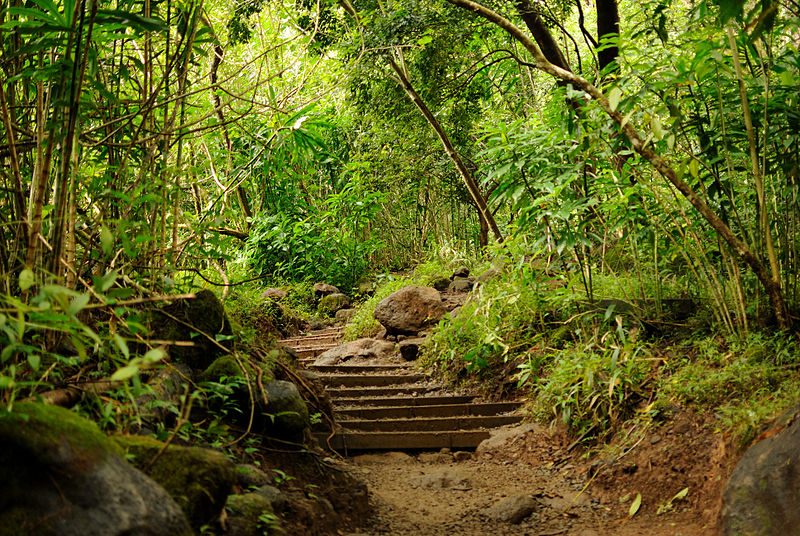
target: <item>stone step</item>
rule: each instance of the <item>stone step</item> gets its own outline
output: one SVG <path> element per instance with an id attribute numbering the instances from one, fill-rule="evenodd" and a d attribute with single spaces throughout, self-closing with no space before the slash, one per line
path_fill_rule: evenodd
<path id="1" fill-rule="evenodd" d="M 400 419 L 366 420 L 342 420 L 338 421 L 345 433 L 349 431 L 382 432 L 430 432 L 437 431 L 441 432 L 493 428 L 522 422 L 522 415 L 488 415 L 482 416 L 440 417 Z"/>
<path id="2" fill-rule="evenodd" d="M 357 408 L 364 406 L 388 408 L 426 406 L 458 405 L 471 403 L 475 397 L 470 395 L 457 396 L 455 395 L 435 395 L 431 396 L 409 397 L 400 396 L 396 397 L 358 398 L 341 398 L 332 400 L 332 402 L 337 408 L 336 412 L 339 413 L 346 409 Z"/>
<path id="3" fill-rule="evenodd" d="M 440 389 L 436 386 L 407 384 L 407 385 L 383 387 L 365 387 L 343 388 L 330 388 L 326 390 L 332 400 L 343 398 L 347 399 L 352 398 L 375 397 L 385 398 L 388 397 L 395 397 L 398 395 L 409 395 L 413 397 L 419 395 L 432 391 Z"/>
<path id="4" fill-rule="evenodd" d="M 315 358 L 326 351 L 334 347 L 321 347 L 317 348 L 295 349 L 295 351 L 299 358 Z"/>
<path id="5" fill-rule="evenodd" d="M 403 364 L 377 365 L 366 364 L 350 365 L 311 365 L 307 368 L 319 373 L 340 373 L 344 374 L 370 372 L 385 372 L 402 370 L 411 368 L 410 364 L 407 363 Z"/>
<path id="6" fill-rule="evenodd" d="M 390 386 L 400 384 L 415 383 L 427 379 L 426 374 L 417 373 L 412 374 L 320 374 L 318 378 L 327 386 L 357 387 L 380 386 Z"/>
<path id="7" fill-rule="evenodd" d="M 515 402 L 501 402 L 499 403 L 454 403 L 406 405 L 390 406 L 386 405 L 371 407 L 338 407 L 335 411 L 337 418 L 347 418 L 363 420 L 372 419 L 399 419 L 443 417 L 496 415 L 516 411 L 522 404 Z M 440 399 L 444 399 L 448 397 L 421 397 L 412 400 L 417 401 Z M 338 405 L 342 400 L 336 400 Z M 411 402 L 407 398 L 404 402 Z M 468 399 L 471 397 L 460 397 Z"/>
<path id="8" fill-rule="evenodd" d="M 344 432 L 336 433 L 328 442 L 326 434 L 316 434 L 317 439 L 321 445 L 326 446 L 343 453 L 360 450 L 393 450 L 416 449 L 436 449 L 447 448 L 454 449 L 475 448 L 482 441 L 491 436 L 487 430 L 471 430 L 469 431 L 432 432 Z"/>

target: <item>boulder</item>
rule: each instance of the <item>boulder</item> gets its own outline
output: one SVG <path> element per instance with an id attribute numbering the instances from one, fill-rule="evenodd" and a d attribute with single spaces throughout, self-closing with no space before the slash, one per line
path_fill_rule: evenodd
<path id="1" fill-rule="evenodd" d="M 443 292 L 447 290 L 450 284 L 451 280 L 450 278 L 443 276 L 433 277 L 428 286 L 432 287 L 441 292 Z"/>
<path id="2" fill-rule="evenodd" d="M 399 343 L 399 350 L 402 357 L 407 361 L 411 361 L 416 360 L 419 356 L 421 347 L 425 342 L 427 338 L 420 337 L 403 340 L 403 341 Z"/>
<path id="3" fill-rule="evenodd" d="M 484 510 L 483 514 L 487 517 L 493 520 L 514 524 L 518 524 L 536 510 L 537 504 L 530 496 L 513 496 L 503 500 L 496 504 Z"/>
<path id="4" fill-rule="evenodd" d="M 466 267 L 460 267 L 454 271 L 450 279 L 463 278 L 469 277 L 470 273 L 470 270 Z"/>
<path id="5" fill-rule="evenodd" d="M 412 487 L 428 489 L 443 489 L 466 490 L 471 489 L 471 483 L 467 477 L 457 472 L 446 469 L 442 471 L 435 471 L 409 479 L 409 483 Z"/>
<path id="6" fill-rule="evenodd" d="M 238 476 L 235 464 L 226 456 L 218 451 L 197 447 L 187 447 L 170 445 L 164 450 L 164 443 L 153 438 L 141 436 L 120 436 L 114 438 L 135 466 L 144 471 L 170 494 L 185 513 L 192 527 L 196 530 L 217 518 L 221 512 Z M 150 464 L 157 454 L 156 462 Z"/>
<path id="7" fill-rule="evenodd" d="M 248 489 L 257 488 L 266 485 L 273 480 L 264 471 L 252 464 L 240 464 L 236 466 L 237 476 L 236 484 L 242 488 L 247 490 Z"/>
<path id="8" fill-rule="evenodd" d="M 492 279 L 496 277 L 500 274 L 500 270 L 497 268 L 490 268 L 476 277 L 476 283 L 485 283 Z"/>
<path id="9" fill-rule="evenodd" d="M 402 333 L 411 334 L 419 332 L 423 328 L 437 322 L 445 313 L 440 292 L 430 287 L 408 286 L 395 292 L 380 302 L 374 310 L 374 316 L 386 329 L 388 334 L 397 334 Z"/>
<path id="10" fill-rule="evenodd" d="M 468 292 L 472 290 L 475 284 L 475 279 L 471 277 L 455 277 L 450 283 L 448 287 L 448 291 L 453 292 Z"/>
<path id="11" fill-rule="evenodd" d="M 318 308 L 321 312 L 331 315 L 342 309 L 349 307 L 351 303 L 350 298 L 344 294 L 340 293 L 334 293 L 323 296 L 320 300 Z"/>
<path id="12" fill-rule="evenodd" d="M 725 536 L 776 536 L 795 534 L 800 526 L 800 439 L 800 406 L 797 406 L 778 420 L 774 427 L 780 430 L 750 447 L 736 466 L 726 486 L 723 497 L 722 523 Z"/>
<path id="13" fill-rule="evenodd" d="M 265 433 L 273 437 L 290 441 L 301 441 L 305 431 L 310 425 L 308 409 L 297 388 L 291 381 L 274 380 L 264 383 L 265 395 L 267 399 L 267 407 L 261 411 L 267 417 L 265 425 Z"/>
<path id="14" fill-rule="evenodd" d="M 232 335 L 231 326 L 222 304 L 215 294 L 209 290 L 201 290 L 194 299 L 178 301 L 160 310 L 156 310 L 156 315 L 162 317 L 154 328 L 154 332 L 159 339 L 185 341 L 194 343 L 191 347 L 174 345 L 170 347 L 170 355 L 175 361 L 185 363 L 194 370 L 202 370 L 208 367 L 222 351 L 220 344 L 228 349 L 232 348 L 232 341 L 228 337 Z"/>
<path id="15" fill-rule="evenodd" d="M 280 529 L 280 520 L 273 512 L 271 503 L 268 498 L 254 492 L 240 495 L 230 495 L 226 506 L 227 516 L 227 528 L 226 535 L 231 536 L 262 536 L 283 533 Z"/>
<path id="16" fill-rule="evenodd" d="M 320 354 L 314 363 L 316 365 L 333 365 L 345 362 L 353 358 L 370 359 L 388 358 L 394 354 L 395 348 L 395 343 L 382 340 L 368 338 L 365 338 L 345 343 Z"/>
<path id="17" fill-rule="evenodd" d="M 341 310 L 336 311 L 335 316 L 336 321 L 342 324 L 346 324 L 352 320 L 356 313 L 356 309 L 352 308 L 339 309 Z"/>
<path id="18" fill-rule="evenodd" d="M 31 403 L 17 403 L 10 414 L 0 417 L 0 536 L 149 536 L 192 535 L 192 529 L 180 508 L 165 490 L 122 458 L 122 450 L 91 422 L 64 408 Z"/>
<path id="19" fill-rule="evenodd" d="M 313 292 L 317 298 L 333 294 L 340 293 L 340 290 L 336 287 L 332 285 L 324 283 L 315 283 L 313 286 Z"/>
<path id="20" fill-rule="evenodd" d="M 279 300 L 284 299 L 288 297 L 288 293 L 286 290 L 279 288 L 266 288 L 259 296 L 264 299 Z"/>
<path id="21" fill-rule="evenodd" d="M 139 409 L 141 418 L 144 423 L 154 429 L 160 424 L 170 427 L 175 423 L 175 412 L 169 410 L 180 406 L 180 400 L 185 388 L 187 378 L 191 377 L 192 371 L 187 365 L 178 363 L 170 367 L 163 367 L 147 381 L 148 389 L 147 393 L 136 398 L 136 405 Z"/>

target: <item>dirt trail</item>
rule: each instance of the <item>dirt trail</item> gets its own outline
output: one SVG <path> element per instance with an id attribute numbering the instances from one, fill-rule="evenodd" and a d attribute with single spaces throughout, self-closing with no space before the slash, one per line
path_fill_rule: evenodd
<path id="1" fill-rule="evenodd" d="M 582 536 L 618 535 L 623 536 L 705 536 L 716 534 L 712 516 L 703 507 L 702 501 L 676 501 L 671 511 L 657 515 L 653 489 L 644 488 L 642 506 L 632 518 L 626 520 L 634 494 L 627 492 L 627 483 L 621 480 L 619 491 L 610 493 L 593 481 L 587 487 L 589 464 L 584 467 L 548 456 L 547 451 L 559 456 L 559 449 L 531 449 L 521 446 L 524 441 L 515 446 L 506 444 L 480 456 L 448 452 L 411 455 L 399 452 L 365 454 L 349 459 L 368 483 L 373 516 L 366 526 L 348 536 L 396 535 L 401 536 L 489 536 L 512 535 L 553 536 L 557 535 Z M 516 524 L 500 521 L 486 511 L 511 497 L 531 497 L 535 506 L 532 514 Z M 631 499 L 620 502 L 627 493 Z"/>

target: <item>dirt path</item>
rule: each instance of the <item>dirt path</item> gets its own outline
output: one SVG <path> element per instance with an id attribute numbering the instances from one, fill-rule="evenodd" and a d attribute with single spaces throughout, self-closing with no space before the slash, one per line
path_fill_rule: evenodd
<path id="1" fill-rule="evenodd" d="M 529 450 L 506 446 L 478 455 L 445 452 L 414 455 L 398 452 L 367 454 L 355 457 L 350 460 L 362 474 L 370 490 L 370 501 L 374 514 L 367 526 L 349 536 L 395 535 L 400 536 L 487 536 L 514 535 L 553 536 L 562 534 L 572 536 L 604 536 L 609 534 L 623 536 L 705 536 L 715 534 L 715 528 L 707 523 L 714 518 L 690 501 L 676 502 L 671 512 L 656 515 L 657 505 L 645 498 L 637 514 L 626 520 L 634 494 L 628 493 L 621 481 L 619 495 L 598 489 L 593 493 L 593 482 L 587 487 L 588 476 L 584 469 L 571 463 L 556 463 L 540 450 L 534 458 Z M 501 521 L 490 509 L 517 496 L 532 499 L 533 513 L 517 524 Z M 631 499 L 619 502 L 627 494 Z M 646 498 L 650 490 L 642 489 Z"/>

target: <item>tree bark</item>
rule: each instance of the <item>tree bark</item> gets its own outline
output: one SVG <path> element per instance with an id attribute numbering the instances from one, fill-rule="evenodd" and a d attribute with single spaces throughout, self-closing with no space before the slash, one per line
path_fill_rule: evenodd
<path id="1" fill-rule="evenodd" d="M 403 69 L 390 57 L 388 61 L 397 77 L 397 79 L 409 98 L 420 111 L 439 138 L 446 152 L 455 165 L 465 184 L 479 212 L 479 216 L 483 219 L 490 229 L 498 242 L 502 242 L 503 238 L 494 218 L 471 173 L 452 144 L 451 140 L 437 119 L 414 89 Z"/>
<path id="2" fill-rule="evenodd" d="M 615 63 L 619 53 L 618 45 L 608 46 L 603 40 L 619 35 L 619 13 L 617 0 L 597 0 L 596 6 L 598 37 L 598 42 L 601 49 L 597 53 L 600 72 L 605 70 L 608 66 Z"/>
<path id="3" fill-rule="evenodd" d="M 677 189 L 726 243 L 752 270 L 765 290 L 780 328 L 787 329 L 791 327 L 791 321 L 783 296 L 780 280 L 774 278 L 760 258 L 731 229 L 714 211 L 675 171 L 665 160 L 648 146 L 645 140 L 619 112 L 612 108 L 607 98 L 599 89 L 583 78 L 553 64 L 548 61 L 538 46 L 513 23 L 482 5 L 469 0 L 446 0 L 452 4 L 472 12 L 503 29 L 520 42 L 533 57 L 537 68 L 555 77 L 570 83 L 576 88 L 585 92 L 594 99 L 627 138 L 633 149 Z"/>
<path id="4" fill-rule="evenodd" d="M 527 0 L 515 0 L 515 6 L 521 18 L 528 28 L 543 54 L 550 63 L 568 71 L 572 70 L 566 58 L 557 42 L 553 37 L 549 29 L 545 26 L 544 21 L 534 6 Z"/>

